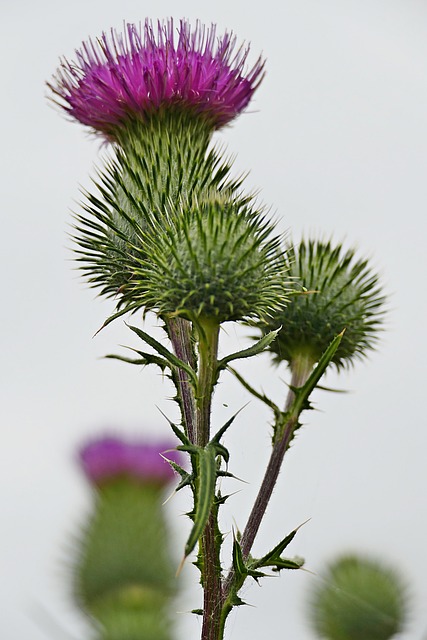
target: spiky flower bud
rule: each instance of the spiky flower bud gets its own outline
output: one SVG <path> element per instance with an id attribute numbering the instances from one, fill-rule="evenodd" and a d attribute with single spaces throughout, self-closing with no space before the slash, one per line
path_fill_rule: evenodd
<path id="1" fill-rule="evenodd" d="M 309 615 L 312 627 L 319 637 L 331 640 L 387 640 L 401 631 L 405 622 L 407 607 L 405 588 L 399 575 L 392 569 L 376 561 L 351 555 L 340 558 L 330 565 L 321 581 L 311 594 Z"/>
<path id="2" fill-rule="evenodd" d="M 279 308 L 285 302 L 285 291 L 283 285 L 285 272 L 278 238 L 271 235 L 273 228 L 260 213 L 252 211 L 248 206 L 213 200 L 183 211 L 179 217 L 170 216 L 159 225 L 156 232 L 146 237 L 145 248 L 146 254 L 135 269 L 133 279 L 130 285 L 132 299 L 161 316 L 181 316 L 191 320 L 201 317 L 209 318 L 221 322 L 251 318 L 264 318 Z"/>
<path id="3" fill-rule="evenodd" d="M 75 591 L 78 604 L 97 621 L 101 640 L 169 640 L 170 636 L 167 608 L 175 589 L 174 563 L 170 555 L 170 545 L 162 507 L 163 489 L 175 473 L 160 454 L 174 446 L 169 442 L 147 443 L 142 441 L 130 443 L 117 438 L 102 438 L 83 447 L 80 453 L 81 463 L 88 478 L 96 487 L 94 510 L 80 538 L 78 558 L 75 569 Z"/>
<path id="4" fill-rule="evenodd" d="M 214 130 L 227 124 L 246 108 L 262 77 L 263 63 L 260 58 L 249 71 L 245 70 L 248 48 L 235 49 L 236 40 L 229 32 L 217 38 L 215 24 L 208 28 L 197 22 L 194 29 L 183 19 L 175 31 L 173 19 L 164 22 L 158 21 L 157 26 L 147 19 L 142 25 L 126 24 L 124 34 L 118 34 L 113 29 L 108 37 L 105 33 L 95 42 L 89 39 L 76 53 L 76 62 L 61 60 L 61 65 L 49 86 L 61 107 L 72 117 L 109 139 L 116 140 L 123 124 L 131 120 L 145 121 L 152 113 L 162 110 L 186 111 L 203 119 L 209 129 Z"/>
<path id="5" fill-rule="evenodd" d="M 366 260 L 357 260 L 353 250 L 344 251 L 340 245 L 333 247 L 330 242 L 313 241 L 303 242 L 296 248 L 289 247 L 286 257 L 286 263 L 296 291 L 287 305 L 266 325 L 265 330 L 282 328 L 270 347 L 277 362 L 286 361 L 292 366 L 297 360 L 305 359 L 307 363 L 312 365 L 318 361 L 333 339 L 345 329 L 344 335 L 332 361 L 338 369 L 351 363 L 356 359 L 365 356 L 367 350 L 372 349 L 376 345 L 378 331 L 383 320 L 385 299 L 378 284 L 378 276 L 371 271 Z"/>
<path id="6" fill-rule="evenodd" d="M 135 268 L 145 254 L 144 237 L 163 225 L 166 214 L 180 216 L 183 206 L 193 208 L 195 204 L 219 197 L 228 197 L 231 202 L 242 196 L 236 195 L 242 181 L 230 179 L 230 167 L 227 161 L 222 160 L 216 149 L 208 149 L 208 140 L 203 129 L 198 122 L 184 114 L 162 113 L 145 122 L 132 124 L 133 135 L 129 135 L 125 148 L 117 147 L 105 170 L 99 172 L 96 193 L 86 193 L 85 213 L 77 215 L 75 239 L 77 246 L 78 260 L 84 273 L 92 286 L 100 287 L 103 295 L 116 298 L 118 306 L 132 305 L 133 301 L 130 294 Z"/>

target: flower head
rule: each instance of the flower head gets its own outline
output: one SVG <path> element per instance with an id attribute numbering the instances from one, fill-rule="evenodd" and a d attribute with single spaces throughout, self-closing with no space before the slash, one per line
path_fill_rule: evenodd
<path id="1" fill-rule="evenodd" d="M 48 85 L 55 95 L 59 105 L 72 117 L 110 139 L 116 139 L 116 129 L 130 119 L 146 119 L 154 112 L 167 109 L 189 110 L 204 117 L 212 129 L 217 129 L 227 124 L 246 108 L 263 75 L 263 62 L 260 57 L 250 70 L 246 71 L 247 48 L 242 47 L 235 49 L 236 41 L 230 32 L 217 39 L 215 25 L 207 28 L 197 22 L 193 31 L 187 21 L 181 20 L 176 35 L 173 20 L 158 22 L 156 27 L 147 19 L 143 25 L 126 24 L 124 35 L 111 30 L 110 37 L 104 33 L 96 42 L 89 40 L 76 53 L 76 63 L 63 59 L 56 75 Z"/>
<path id="2" fill-rule="evenodd" d="M 83 468 L 88 478 L 95 484 L 101 484 L 105 481 L 120 476 L 127 476 L 139 482 L 166 485 L 174 476 L 174 471 L 161 454 L 168 452 L 167 457 L 172 460 L 178 462 L 180 458 L 178 452 L 174 448 L 174 444 L 169 441 L 150 443 L 145 441 L 133 442 L 127 442 L 117 437 L 104 437 L 93 441 L 81 448 L 79 456 Z"/>
<path id="3" fill-rule="evenodd" d="M 289 248 L 286 257 L 289 274 L 302 289 L 292 296 L 287 306 L 283 308 L 265 328 L 266 332 L 281 327 L 277 337 L 270 346 L 277 362 L 286 361 L 291 365 L 302 357 L 314 364 L 318 361 L 333 339 L 345 329 L 344 335 L 332 361 L 339 368 L 352 363 L 354 359 L 365 355 L 366 351 L 373 348 L 377 340 L 377 334 L 383 320 L 385 299 L 378 284 L 378 276 L 371 271 L 366 260 L 356 260 L 352 250 L 344 252 L 341 246 L 334 247 L 328 242 L 304 241 L 296 248 Z"/>
<path id="4" fill-rule="evenodd" d="M 373 560 L 351 555 L 347 555 L 338 559 L 329 566 L 323 581 L 319 583 L 312 593 L 310 616 L 313 628 L 319 636 L 336 640 L 348 639 L 357 640 L 387 640 L 402 630 L 407 614 L 407 600 L 406 589 L 400 577 L 394 570 Z"/>
<path id="5" fill-rule="evenodd" d="M 218 198 L 183 210 L 178 218 L 172 215 L 163 218 L 156 231 L 146 237 L 145 248 L 146 253 L 139 262 L 135 259 L 134 277 L 129 286 L 131 300 L 163 317 L 180 316 L 194 321 L 198 318 L 209 318 L 219 323 L 227 321 L 267 317 L 279 309 L 286 301 L 286 271 L 280 245 L 280 237 L 273 236 L 274 226 L 265 219 L 262 212 L 254 211 L 251 206 L 237 202 L 231 203 Z"/>

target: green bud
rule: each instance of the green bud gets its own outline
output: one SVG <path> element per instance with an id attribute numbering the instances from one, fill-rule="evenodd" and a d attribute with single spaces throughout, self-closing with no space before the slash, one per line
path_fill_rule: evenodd
<path id="1" fill-rule="evenodd" d="M 84 213 L 76 216 L 75 236 L 78 258 L 83 272 L 92 286 L 101 288 L 101 295 L 118 298 L 118 307 L 134 303 L 128 289 L 132 284 L 135 265 L 145 254 L 144 237 L 161 225 L 167 210 L 169 215 L 178 215 L 184 203 L 187 207 L 219 194 L 232 196 L 236 194 L 242 181 L 230 179 L 230 164 L 222 158 L 218 150 L 209 146 L 212 131 L 204 119 L 185 113 L 160 111 L 143 123 L 137 120 L 130 121 L 120 129 L 119 141 L 115 146 L 112 157 L 98 173 L 95 193 L 85 193 Z"/>
<path id="2" fill-rule="evenodd" d="M 375 561 L 353 556 L 344 556 L 333 563 L 327 570 L 322 581 L 312 592 L 310 602 L 310 618 L 312 627 L 319 637 L 331 640 L 387 640 L 401 631 L 405 622 L 407 606 L 405 588 L 400 578 L 394 570 Z"/>
<path id="3" fill-rule="evenodd" d="M 219 322 L 249 318 L 264 318 L 281 308 L 286 298 L 283 283 L 286 274 L 278 238 L 271 236 L 273 229 L 261 213 L 252 211 L 248 206 L 217 198 L 202 202 L 197 206 L 182 210 L 179 216 L 169 215 L 153 234 L 147 235 L 145 242 L 146 256 L 135 269 L 131 292 L 132 299 L 161 316 L 181 316 L 191 320 L 203 317 Z"/>
<path id="4" fill-rule="evenodd" d="M 372 273 L 366 260 L 356 260 L 353 250 L 344 252 L 340 245 L 333 248 L 329 242 L 302 241 L 298 248 L 289 247 L 285 258 L 288 272 L 296 289 L 287 305 L 264 326 L 265 332 L 282 327 L 270 348 L 277 362 L 285 361 L 292 365 L 302 361 L 311 366 L 316 363 L 335 337 L 345 330 L 341 343 L 332 360 L 338 369 L 352 363 L 356 358 L 360 358 L 376 345 L 378 331 L 383 320 L 385 299 L 378 284 L 378 276 Z"/>

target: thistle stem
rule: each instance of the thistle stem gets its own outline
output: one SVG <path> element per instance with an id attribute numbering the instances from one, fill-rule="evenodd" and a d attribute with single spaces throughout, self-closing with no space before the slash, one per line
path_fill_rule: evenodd
<path id="1" fill-rule="evenodd" d="M 299 416 L 292 416 L 284 423 L 276 423 L 275 436 L 273 440 L 273 446 L 265 474 L 240 542 L 243 556 L 245 560 L 248 558 L 278 478 L 285 454 L 293 435 Z M 292 361 L 292 372 L 291 383 L 285 405 L 284 416 L 291 406 L 295 395 L 292 389 L 303 386 L 310 374 L 314 364 L 312 359 L 304 354 L 301 354 Z M 223 591 L 224 599 L 229 595 L 234 579 L 234 572 L 231 570 L 225 581 Z"/>
<path id="2" fill-rule="evenodd" d="M 200 640 L 219 640 L 220 618 L 222 607 L 221 576 L 221 570 L 219 553 L 221 537 L 219 532 L 217 518 L 217 508 L 214 504 L 200 541 L 202 580 L 204 592 L 202 634 Z M 198 385 L 196 399 L 196 444 L 201 447 L 207 446 L 210 438 L 210 424 L 212 397 L 217 375 L 217 361 L 219 326 L 218 322 L 210 322 L 205 319 L 200 322 L 199 333 L 199 354 Z"/>
<path id="3" fill-rule="evenodd" d="M 210 436 L 210 426 L 211 408 L 213 392 L 217 376 L 217 357 L 218 347 L 219 325 L 217 322 L 211 322 L 205 320 L 200 322 L 199 331 L 199 353 L 198 382 L 196 400 L 196 445 L 203 447 L 209 442 Z"/>
<path id="4" fill-rule="evenodd" d="M 170 318 L 167 323 L 168 333 L 176 356 L 196 370 L 195 357 L 192 344 L 191 330 L 191 326 L 190 322 L 182 318 Z M 183 421 L 187 436 L 192 443 L 196 442 L 195 419 L 196 410 L 195 405 L 194 391 L 189 379 L 188 375 L 183 369 L 178 369 L 177 374 L 177 391 L 181 407 Z"/>

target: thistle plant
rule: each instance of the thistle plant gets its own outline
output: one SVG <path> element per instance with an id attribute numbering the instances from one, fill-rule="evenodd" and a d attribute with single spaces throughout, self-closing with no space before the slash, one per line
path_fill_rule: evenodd
<path id="1" fill-rule="evenodd" d="M 189 454 L 189 470 L 172 460 L 171 465 L 181 478 L 176 490 L 189 489 L 195 501 L 189 515 L 192 522 L 181 564 L 195 551 L 204 594 L 202 607 L 193 611 L 202 616 L 202 640 L 222 640 L 229 611 L 243 603 L 239 593 L 246 579 L 260 580 L 268 570 L 300 569 L 304 560 L 282 556 L 296 534 L 297 527 L 258 559 L 250 554 L 286 452 L 300 424 L 301 412 L 310 408 L 310 396 L 330 364 L 341 368 L 374 346 L 383 311 L 384 298 L 367 263 L 355 260 L 352 252 L 344 253 L 340 247 L 310 241 L 295 248 L 283 241 L 265 208 L 244 187 L 244 177 L 232 175 L 232 162 L 213 141 L 214 132 L 230 123 L 247 107 L 262 78 L 265 62 L 260 58 L 248 68 L 249 47 L 237 46 L 233 34 L 216 35 L 215 27 L 205 28 L 199 23 L 193 28 L 183 19 L 176 28 L 172 20 L 155 24 L 147 21 L 140 26 L 126 25 L 124 34 L 111 33 L 83 44 L 72 63 L 65 59 L 49 84 L 52 97 L 67 113 L 109 144 L 109 156 L 98 168 L 92 191 L 85 193 L 81 212 L 76 214 L 74 236 L 77 259 L 88 282 L 117 304 L 103 326 L 130 312 L 143 320 L 147 311 L 154 314 L 170 342 L 158 341 L 140 322 L 129 326 L 143 344 L 134 357 L 114 356 L 140 366 L 153 365 L 168 375 L 174 384 L 181 420 L 169 424 L 181 443 L 177 448 Z M 234 534 L 232 557 L 228 561 L 222 557 L 221 505 L 229 498 L 220 491 L 219 479 L 231 477 L 230 454 L 222 439 L 237 417 L 231 415 L 225 424 L 212 426 L 212 397 L 219 379 L 233 373 L 253 396 L 266 404 L 274 415 L 271 457 L 260 490 L 244 530 Z M 289 392 L 282 408 L 234 369 L 235 361 L 255 357 L 265 350 L 278 362 L 283 360 L 290 365 L 291 377 Z M 257 330 L 257 338 L 240 351 L 219 357 L 220 326 L 234 321 Z"/>
<path id="2" fill-rule="evenodd" d="M 407 610 L 407 601 L 406 588 L 401 578 L 395 570 L 375 560 L 354 555 L 346 555 L 337 559 L 327 567 L 322 580 L 311 592 L 309 618 L 313 629 L 319 638 L 325 638 L 329 640 L 388 640 L 401 632 L 406 620 Z"/>
<path id="3" fill-rule="evenodd" d="M 171 543 L 162 507 L 166 487 L 174 477 L 174 472 L 162 455 L 169 456 L 174 463 L 181 461 L 178 452 L 169 450 L 175 446 L 173 441 L 148 443 L 144 441 L 128 442 L 120 438 L 104 437 L 91 441 L 80 449 L 81 466 L 94 490 L 94 502 L 92 514 L 79 537 L 78 552 L 74 569 L 74 589 L 76 601 L 96 624 L 98 640 L 137 640 L 142 637 L 148 640 L 168 640 L 172 637 L 168 609 L 176 589 L 171 551 Z"/>

